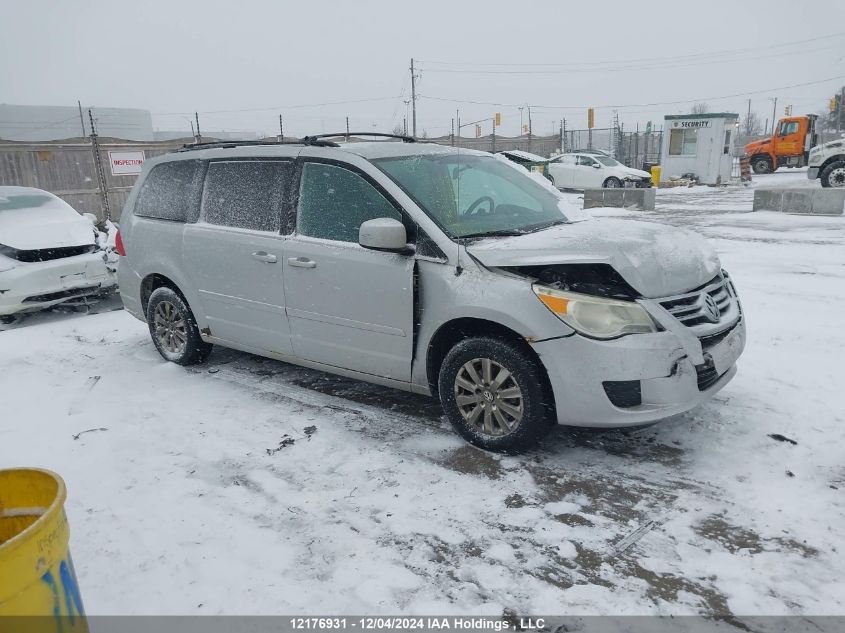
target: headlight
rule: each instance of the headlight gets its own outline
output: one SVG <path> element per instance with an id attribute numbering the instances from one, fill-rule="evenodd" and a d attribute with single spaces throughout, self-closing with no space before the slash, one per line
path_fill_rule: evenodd
<path id="1" fill-rule="evenodd" d="M 657 332 L 655 324 L 644 309 L 635 302 L 611 299 L 554 289 L 543 285 L 535 284 L 531 287 L 542 303 L 560 319 L 582 334 L 599 339 L 607 339 L 619 337 L 628 334 Z"/>

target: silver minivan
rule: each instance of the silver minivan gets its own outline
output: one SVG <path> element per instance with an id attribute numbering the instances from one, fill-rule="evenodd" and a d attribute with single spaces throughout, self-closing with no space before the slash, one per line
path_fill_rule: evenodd
<path id="1" fill-rule="evenodd" d="M 203 144 L 147 161 L 122 213 L 118 243 L 120 291 L 127 311 L 148 323 L 153 342 L 165 360 L 185 365 L 205 361 L 215 344 L 438 398 L 455 429 L 470 442 L 489 450 L 516 451 L 534 444 L 554 424 L 599 427 L 640 426 L 689 410 L 711 396 L 733 378 L 745 341 L 745 323 L 735 287 L 713 250 L 698 234 L 655 223 L 581 217 L 546 180 L 502 158 L 487 153 L 401 139 L 339 144 L 308 136 L 300 144 Z"/>

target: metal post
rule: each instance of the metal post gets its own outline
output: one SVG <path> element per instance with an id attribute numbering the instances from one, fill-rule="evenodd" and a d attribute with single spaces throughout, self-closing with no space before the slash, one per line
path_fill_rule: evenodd
<path id="1" fill-rule="evenodd" d="M 83 113 L 81 105 L 81 101 L 78 100 L 78 104 L 79 114 L 82 132 L 82 138 L 86 137 L 86 132 L 85 127 Z"/>
<path id="2" fill-rule="evenodd" d="M 748 99 L 748 106 L 747 113 L 746 124 L 745 128 L 746 136 L 750 136 L 751 134 L 750 124 L 751 114 L 751 99 Z"/>
<path id="3" fill-rule="evenodd" d="M 195 139 L 196 143 L 200 143 L 202 138 L 201 135 L 199 121 L 198 116 L 198 112 L 195 112 L 196 128 L 196 134 Z"/>
<path id="4" fill-rule="evenodd" d="M 528 111 L 528 151 L 531 152 L 532 148 L 532 138 L 533 132 L 532 123 L 532 119 L 530 106 L 526 103 L 526 107 Z"/>
<path id="5" fill-rule="evenodd" d="M 91 133 L 90 137 L 92 146 L 92 152 L 98 179 L 98 187 L 100 192 L 101 202 L 101 209 L 104 219 L 109 220 L 111 219 L 107 185 L 104 172 L 98 140 L 98 136 L 96 132 L 92 111 L 91 109 L 88 110 L 91 129 Z"/>
<path id="6" fill-rule="evenodd" d="M 349 118 L 347 115 L 346 120 L 346 134 L 345 139 L 348 143 L 349 139 Z"/>
<path id="7" fill-rule="evenodd" d="M 451 143 L 450 143 L 453 147 L 455 144 L 455 120 L 456 119 L 452 118 L 451 123 L 451 130 L 450 139 Z"/>
<path id="8" fill-rule="evenodd" d="M 493 118 L 492 121 L 491 146 L 491 153 L 495 153 L 496 150 L 495 145 L 496 136 L 495 127 L 496 127 L 495 118 Z"/>
<path id="9" fill-rule="evenodd" d="M 457 132 L 457 137 L 460 138 L 461 134 L 461 130 L 460 117 L 459 110 L 460 109 L 456 110 L 456 120 L 457 124 L 456 128 Z"/>
<path id="10" fill-rule="evenodd" d="M 837 126 L 837 133 L 841 133 L 842 130 L 845 125 L 845 117 L 843 117 L 843 111 L 845 111 L 845 87 L 842 87 L 839 102 Z"/>
<path id="11" fill-rule="evenodd" d="M 283 118 L 281 114 L 279 116 L 280 142 L 284 141 L 283 122 Z"/>
<path id="12" fill-rule="evenodd" d="M 560 152 L 565 153 L 564 145 L 565 125 L 565 119 L 561 119 L 559 134 L 560 148 Z"/>
<path id="13" fill-rule="evenodd" d="M 410 67 L 411 77 L 412 99 L 412 136 L 416 138 L 417 133 L 416 118 L 416 99 L 415 82 L 414 61 L 411 57 L 411 63 Z"/>

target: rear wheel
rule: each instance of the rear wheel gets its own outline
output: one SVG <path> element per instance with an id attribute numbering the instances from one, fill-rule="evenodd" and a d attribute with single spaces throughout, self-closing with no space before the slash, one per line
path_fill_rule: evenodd
<path id="1" fill-rule="evenodd" d="M 442 405 L 456 431 L 470 442 L 486 450 L 509 452 L 517 452 L 536 444 L 551 428 L 551 396 L 547 391 L 541 369 L 529 353 L 516 343 L 502 339 L 479 337 L 464 340 L 456 344 L 446 356 L 440 370 L 438 385 Z"/>
<path id="2" fill-rule="evenodd" d="M 609 177 L 604 181 L 603 186 L 605 188 L 622 188 L 622 181 L 615 177 Z"/>
<path id="3" fill-rule="evenodd" d="M 161 287 L 154 291 L 150 297 L 147 308 L 147 321 L 152 339 L 158 351 L 167 360 L 182 365 L 191 365 L 203 362 L 208 358 L 213 346 L 203 341 L 193 315 L 183 298 L 171 288 Z"/>
<path id="4" fill-rule="evenodd" d="M 754 173 L 759 174 L 767 174 L 772 172 L 772 164 L 770 158 L 766 156 L 757 156 L 752 159 L 751 164 Z"/>
<path id="5" fill-rule="evenodd" d="M 821 183 L 823 187 L 841 188 L 845 187 L 845 160 L 839 160 L 841 161 L 836 161 L 825 167 L 820 176 Z"/>

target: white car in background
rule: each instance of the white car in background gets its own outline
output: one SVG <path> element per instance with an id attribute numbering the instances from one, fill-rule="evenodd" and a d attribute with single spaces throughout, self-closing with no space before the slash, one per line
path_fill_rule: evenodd
<path id="1" fill-rule="evenodd" d="M 97 232 L 90 217 L 81 215 L 68 204 L 53 194 L 36 188 L 0 186 L 0 321 L 9 322 L 18 314 L 41 310 L 64 302 L 99 293 L 104 289 L 116 285 L 115 268 L 108 263 L 108 253 L 100 245 Z"/>
<path id="2" fill-rule="evenodd" d="M 651 187 L 652 183 L 650 173 L 644 171 L 631 168 L 606 155 L 586 153 L 566 153 L 550 159 L 548 166 L 548 173 L 554 185 L 559 189 L 580 189 L 634 187 Z"/>

